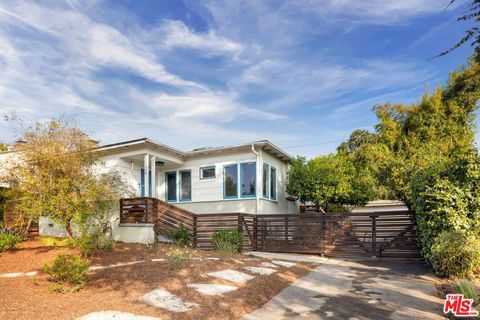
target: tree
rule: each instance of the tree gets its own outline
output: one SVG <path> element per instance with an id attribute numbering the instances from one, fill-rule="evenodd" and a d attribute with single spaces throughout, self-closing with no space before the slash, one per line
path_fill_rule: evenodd
<path id="1" fill-rule="evenodd" d="M 0 152 L 5 151 L 9 150 L 8 149 L 8 145 L 4 143 L 1 143 L 0 141 Z"/>
<path id="2" fill-rule="evenodd" d="M 87 134 L 80 130 L 71 126 L 62 120 L 52 120 L 47 122 L 36 122 L 33 126 L 27 127 L 23 130 L 22 138 L 28 142 L 28 147 L 24 148 L 20 154 L 20 158 L 8 164 L 9 170 L 4 172 L 2 179 L 10 184 L 12 196 L 14 200 L 14 210 L 21 215 L 28 224 L 40 216 L 46 216 L 65 227 L 69 236 L 73 237 L 72 223 L 84 227 L 91 218 L 103 219 L 111 207 L 113 201 L 117 200 L 125 189 L 125 185 L 117 172 L 101 172 L 99 168 L 101 162 L 98 154 L 92 151 L 95 146 Z"/>
<path id="3" fill-rule="evenodd" d="M 306 162 L 304 158 L 298 158 L 294 160 L 288 173 L 288 178 L 287 191 L 290 195 L 295 196 L 302 202 L 311 202 L 316 206 L 328 212 L 331 206 L 352 205 L 362 205 L 373 199 L 372 185 L 370 181 L 359 174 L 349 159 L 339 154 L 330 154 L 325 156 L 321 156 Z"/>
<path id="4" fill-rule="evenodd" d="M 439 56 L 443 56 L 458 48 L 466 43 L 470 42 L 470 44 L 474 49 L 474 56 L 477 60 L 477 62 L 480 62 L 480 28 L 474 25 L 465 31 L 465 36 L 449 49 L 439 54 Z M 461 16 L 457 18 L 457 21 L 465 22 L 472 21 L 475 23 L 480 23 L 480 0 L 471 0 L 471 2 L 468 6 L 467 12 Z M 449 6 L 458 1 L 456 0 L 450 0 Z"/>

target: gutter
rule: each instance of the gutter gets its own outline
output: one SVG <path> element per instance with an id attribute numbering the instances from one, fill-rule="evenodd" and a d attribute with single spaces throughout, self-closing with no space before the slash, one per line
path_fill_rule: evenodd
<path id="1" fill-rule="evenodd" d="M 259 193 L 260 195 L 259 180 L 259 174 L 258 176 L 260 165 L 260 158 L 259 154 L 255 149 L 255 144 L 252 144 L 251 147 L 252 152 L 256 155 L 256 177 L 255 182 L 256 180 L 256 187 L 255 185 L 256 191 L 256 199 L 255 212 L 258 216 L 259 207 L 260 203 L 260 198 Z"/>

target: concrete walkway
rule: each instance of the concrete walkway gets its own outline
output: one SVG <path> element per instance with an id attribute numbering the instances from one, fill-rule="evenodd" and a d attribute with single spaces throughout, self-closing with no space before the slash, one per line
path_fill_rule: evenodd
<path id="1" fill-rule="evenodd" d="M 352 320 L 375 319 L 445 319 L 442 315 L 442 300 L 436 296 L 437 293 L 433 278 L 422 264 L 416 261 L 352 261 L 329 259 L 323 259 L 322 263 L 312 272 L 284 290 L 262 307 L 244 317 L 245 320 L 282 319 L 348 319 Z M 282 255 L 284 260 L 289 260 L 286 256 Z M 296 254 L 293 259 L 300 260 Z"/>

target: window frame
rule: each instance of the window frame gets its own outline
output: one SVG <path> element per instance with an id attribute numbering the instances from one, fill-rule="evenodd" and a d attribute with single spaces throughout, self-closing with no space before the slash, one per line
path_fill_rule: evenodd
<path id="1" fill-rule="evenodd" d="M 167 171 L 169 172 L 165 172 L 165 201 L 168 202 L 178 202 L 179 198 L 178 181 L 178 175 L 177 171 Z M 170 200 L 168 196 L 169 187 L 168 184 L 168 175 L 170 174 L 175 174 L 175 200 Z"/>
<path id="2" fill-rule="evenodd" d="M 270 164 L 270 168 L 269 177 L 270 195 L 269 199 L 273 201 L 277 201 L 277 190 L 277 172 L 278 172 L 277 168 L 271 165 Z M 273 181 L 274 183 L 274 192 L 272 192 L 272 185 L 271 187 L 272 179 L 272 168 L 275 172 L 275 176 Z M 272 196 L 275 195 L 274 197 Z"/>
<path id="3" fill-rule="evenodd" d="M 212 166 L 204 166 L 199 168 L 199 180 L 209 180 L 216 179 L 216 166 L 214 165 L 210 165 Z M 203 177 L 203 171 L 201 171 L 205 169 L 213 169 L 214 171 L 214 176 L 212 177 Z"/>
<path id="4" fill-rule="evenodd" d="M 224 200 L 231 199 L 238 199 L 239 197 L 239 167 L 238 163 L 234 163 L 236 164 L 232 164 L 224 165 L 223 168 L 222 173 L 223 179 L 222 184 L 223 192 L 222 190 L 223 198 Z M 225 171 L 227 167 L 235 167 L 236 179 L 236 192 L 235 196 L 227 196 L 226 193 L 226 189 L 225 185 L 226 179 Z"/>
<path id="5" fill-rule="evenodd" d="M 239 182 L 239 190 L 237 193 L 239 194 L 240 198 L 256 198 L 257 192 L 257 173 L 256 162 L 242 162 L 244 163 L 240 163 Z M 244 166 L 250 165 L 254 164 L 254 194 L 252 195 L 244 195 L 242 194 L 243 176 L 243 172 Z"/>
<path id="6" fill-rule="evenodd" d="M 178 179 L 177 181 L 178 185 L 177 190 L 178 188 L 178 192 L 177 199 L 178 197 L 178 202 L 187 202 L 192 201 L 192 185 L 193 181 L 192 174 L 192 170 L 190 169 L 183 169 L 178 171 Z M 182 173 L 184 173 L 185 172 L 189 172 L 190 174 L 190 186 L 189 190 L 190 196 L 188 199 L 182 199 L 182 183 L 183 185 Z"/>
<path id="7" fill-rule="evenodd" d="M 269 199 L 270 197 L 270 166 L 268 163 L 264 162 L 263 161 L 262 172 L 262 198 L 265 199 Z M 264 179 L 263 180 L 265 171 L 266 171 L 266 179 Z M 266 194 L 263 192 L 264 190 L 265 187 Z"/>

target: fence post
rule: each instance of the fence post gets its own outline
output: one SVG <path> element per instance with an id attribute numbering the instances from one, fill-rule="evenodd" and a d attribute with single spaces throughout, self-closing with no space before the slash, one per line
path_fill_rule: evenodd
<path id="1" fill-rule="evenodd" d="M 373 214 L 372 219 L 372 251 L 371 255 L 372 257 L 376 257 L 376 216 L 377 215 Z"/>
<path id="2" fill-rule="evenodd" d="M 193 238 L 193 248 L 197 248 L 197 216 L 194 215 L 193 218 L 192 226 Z"/>
<path id="3" fill-rule="evenodd" d="M 287 242 L 286 245 L 288 244 L 288 226 L 289 228 L 288 220 L 288 216 L 285 216 L 285 241 Z"/>
<path id="4" fill-rule="evenodd" d="M 324 257 L 325 255 L 325 238 L 326 240 L 325 233 L 325 229 L 326 231 L 325 224 L 325 217 L 326 213 L 324 212 L 322 212 L 321 215 L 322 219 L 321 220 L 321 243 L 320 241 L 321 249 L 321 257 Z"/>
<path id="5" fill-rule="evenodd" d="M 255 252 L 258 248 L 258 234 L 257 230 L 258 226 L 258 218 L 259 217 L 255 216 L 253 218 L 253 249 Z"/>

